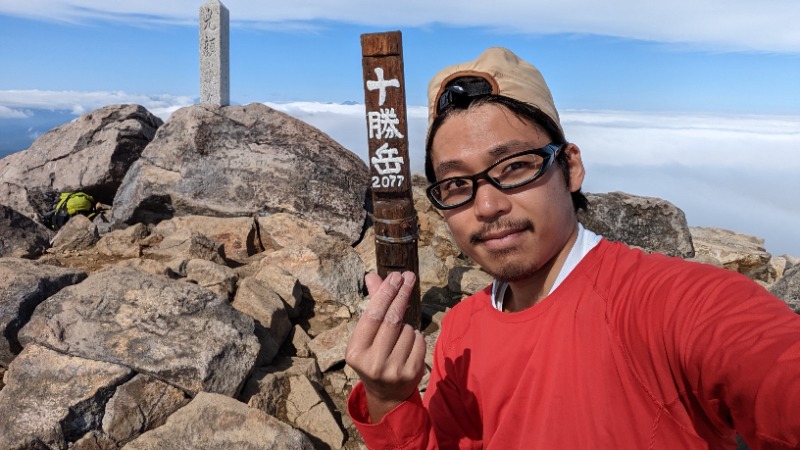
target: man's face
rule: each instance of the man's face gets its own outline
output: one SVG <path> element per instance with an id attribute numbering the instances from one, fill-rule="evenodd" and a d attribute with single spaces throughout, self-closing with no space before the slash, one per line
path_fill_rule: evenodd
<path id="1" fill-rule="evenodd" d="M 512 190 L 499 190 L 484 180 L 480 181 L 475 197 L 472 202 L 458 208 L 442 211 L 459 247 L 485 270 L 497 278 L 513 282 L 529 279 L 542 267 L 550 267 L 560 254 L 564 259 L 571 249 L 565 247 L 568 241 L 576 232 L 577 224 L 569 190 L 559 163 L 554 163 L 540 179 Z M 433 140 L 431 158 L 437 180 L 454 176 L 475 174 L 482 171 L 501 158 L 521 151 L 543 147 L 552 142 L 543 128 L 516 116 L 502 106 L 486 104 L 453 114 L 439 128 Z M 569 144 L 564 150 L 570 155 L 570 186 L 576 191 L 583 181 L 583 169 L 578 148 Z"/>

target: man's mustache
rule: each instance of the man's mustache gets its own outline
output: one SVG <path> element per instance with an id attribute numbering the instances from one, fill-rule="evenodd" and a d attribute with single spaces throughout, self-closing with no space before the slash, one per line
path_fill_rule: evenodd
<path id="1" fill-rule="evenodd" d="M 517 232 L 522 231 L 533 230 L 534 227 L 532 222 L 528 219 L 518 219 L 516 220 L 510 219 L 508 220 L 499 220 L 494 222 L 486 223 L 477 231 L 470 236 L 470 243 L 474 245 L 485 240 L 487 235 L 501 231 L 505 231 L 507 230 Z"/>

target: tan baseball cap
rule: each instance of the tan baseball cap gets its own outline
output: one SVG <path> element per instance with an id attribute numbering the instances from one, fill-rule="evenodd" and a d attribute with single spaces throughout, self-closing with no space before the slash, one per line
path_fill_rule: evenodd
<path id="1" fill-rule="evenodd" d="M 440 100 L 455 79 L 466 77 L 478 77 L 487 81 L 491 87 L 491 92 L 480 92 L 508 97 L 518 101 L 526 103 L 538 109 L 548 117 L 563 135 L 563 131 L 557 111 L 550 91 L 544 79 L 538 69 L 531 64 L 521 59 L 508 49 L 500 47 L 491 47 L 483 52 L 478 58 L 473 61 L 449 66 L 437 73 L 429 83 L 428 92 L 428 133 L 434 119 L 438 114 Z"/>

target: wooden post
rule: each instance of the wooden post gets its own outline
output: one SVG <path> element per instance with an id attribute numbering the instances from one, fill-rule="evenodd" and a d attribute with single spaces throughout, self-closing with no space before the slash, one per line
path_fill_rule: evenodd
<path id="1" fill-rule="evenodd" d="M 370 179 L 373 203 L 373 217 L 378 275 L 382 277 L 393 271 L 413 271 L 416 275 L 416 281 L 404 320 L 416 328 L 420 327 L 420 294 L 418 254 L 417 214 L 413 204 L 408 153 L 407 121 L 401 32 L 361 34 L 362 58 L 370 168 Z"/>

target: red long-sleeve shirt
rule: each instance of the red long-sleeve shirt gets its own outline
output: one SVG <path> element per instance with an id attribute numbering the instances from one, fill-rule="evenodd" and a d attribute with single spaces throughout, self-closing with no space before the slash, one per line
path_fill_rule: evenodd
<path id="1" fill-rule="evenodd" d="M 349 401 L 349 412 L 370 449 L 464 448 L 509 449 L 706 449 L 734 448 L 734 429 L 744 436 L 753 449 L 800 448 L 800 317 L 763 288 L 737 273 L 658 255 L 650 255 L 604 240 L 590 252 L 556 290 L 529 310 L 506 314 L 490 306 L 490 287 L 461 302 L 446 315 L 435 350 L 432 374 L 423 403 L 417 393 L 385 416 L 378 424 L 370 424 L 362 384 L 355 386 Z"/>

